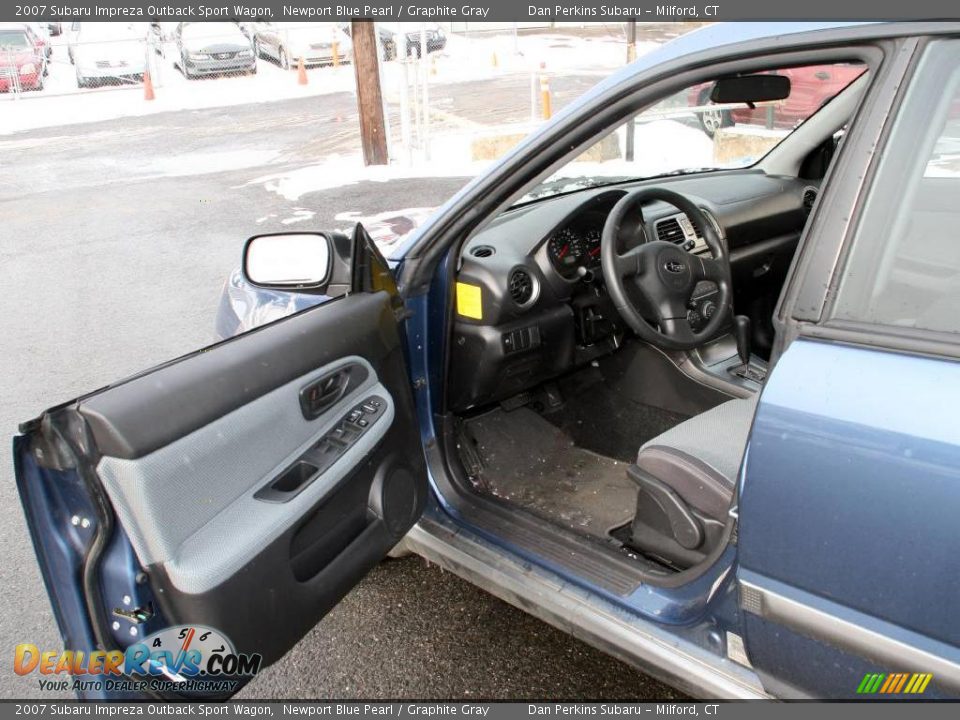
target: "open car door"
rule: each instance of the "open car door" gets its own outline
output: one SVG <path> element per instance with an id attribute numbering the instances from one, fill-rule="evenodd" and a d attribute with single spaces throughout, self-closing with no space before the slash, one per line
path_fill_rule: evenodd
<path id="1" fill-rule="evenodd" d="M 252 282 L 251 263 L 271 286 L 334 296 L 329 301 L 51 409 L 21 427 L 13 442 L 18 488 L 68 657 L 54 672 L 78 665 L 85 683 L 74 687 L 83 698 L 230 696 L 259 668 L 279 659 L 381 559 L 419 518 L 426 498 L 426 471 L 405 362 L 401 326 L 402 308 L 389 268 L 359 224 L 353 236 L 310 234 L 253 238 L 245 250 L 245 271 Z M 40 672 L 38 665 L 59 663 L 19 651 L 17 672 Z"/>

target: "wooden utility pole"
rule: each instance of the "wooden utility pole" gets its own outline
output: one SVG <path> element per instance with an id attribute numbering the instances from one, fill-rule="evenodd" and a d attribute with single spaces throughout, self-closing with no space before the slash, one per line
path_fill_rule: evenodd
<path id="1" fill-rule="evenodd" d="M 388 161 L 386 132 L 379 72 L 378 57 L 379 49 L 374 21 L 354 20 L 351 24 L 351 32 L 353 48 L 353 61 L 355 70 L 358 107 L 363 155 L 365 165 L 386 165 Z"/>

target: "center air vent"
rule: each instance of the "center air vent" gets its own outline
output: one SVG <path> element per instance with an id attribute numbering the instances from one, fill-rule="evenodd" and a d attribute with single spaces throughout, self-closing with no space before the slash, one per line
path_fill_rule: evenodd
<path id="1" fill-rule="evenodd" d="M 487 245 L 481 245 L 476 247 L 471 250 L 471 255 L 477 258 L 487 258 L 493 256 L 496 250 L 492 247 Z"/>
<path id="2" fill-rule="evenodd" d="M 678 220 L 675 216 L 661 221 L 657 222 L 655 227 L 658 240 L 670 242 L 676 244 L 682 244 L 686 238 Z"/>
<path id="3" fill-rule="evenodd" d="M 521 268 L 512 271 L 508 280 L 508 291 L 513 301 L 518 305 L 522 307 L 528 304 L 534 299 L 535 293 L 535 281 L 528 271 Z"/>
<path id="4" fill-rule="evenodd" d="M 804 209 L 807 214 L 811 212 L 817 197 L 817 189 L 812 187 L 806 187 L 803 192 L 802 204 Z"/>

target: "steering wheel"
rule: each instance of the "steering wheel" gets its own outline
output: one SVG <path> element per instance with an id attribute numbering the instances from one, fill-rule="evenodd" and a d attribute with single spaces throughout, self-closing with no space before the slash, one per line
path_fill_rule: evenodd
<path id="1" fill-rule="evenodd" d="M 645 341 L 667 350 L 688 350 L 698 347 L 714 336 L 727 320 L 732 308 L 730 263 L 726 247 L 715 226 L 700 207 L 686 196 L 670 190 L 654 187 L 634 190 L 620 199 L 606 220 L 601 237 L 601 266 L 607 289 L 617 310 L 628 325 Z M 709 258 L 689 253 L 669 241 L 647 241 L 621 254 L 617 246 L 624 226 L 643 228 L 642 205 L 652 200 L 664 201 L 676 207 L 701 229 L 705 242 L 713 257 Z M 689 304 L 697 283 L 704 280 L 714 282 L 718 288 L 717 309 L 700 331 L 694 331 L 688 320 Z M 636 288 L 640 297 L 636 304 L 626 290 L 630 286 Z M 656 324 L 656 328 L 645 320 L 645 313 Z"/>

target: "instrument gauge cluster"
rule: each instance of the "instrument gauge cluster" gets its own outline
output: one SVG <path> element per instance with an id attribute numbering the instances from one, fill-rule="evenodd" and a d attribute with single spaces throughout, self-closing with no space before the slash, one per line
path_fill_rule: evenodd
<path id="1" fill-rule="evenodd" d="M 596 266 L 600 259 L 600 240 L 601 232 L 599 227 L 583 229 L 567 226 L 556 231 L 549 240 L 547 250 L 550 261 L 556 270 L 567 279 L 577 277 L 579 267 L 589 268 Z"/>

